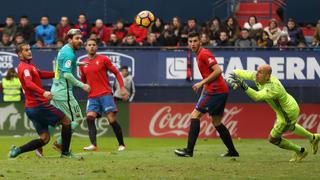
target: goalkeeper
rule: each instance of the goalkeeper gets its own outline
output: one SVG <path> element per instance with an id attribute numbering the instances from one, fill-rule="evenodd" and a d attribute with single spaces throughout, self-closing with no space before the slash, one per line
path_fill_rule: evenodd
<path id="1" fill-rule="evenodd" d="M 269 142 L 281 148 L 288 150 L 294 151 L 295 153 L 292 159 L 289 160 L 292 162 L 299 162 L 309 154 L 306 149 L 282 137 L 282 134 L 285 132 L 290 131 L 295 134 L 306 138 L 310 141 L 311 147 L 313 154 L 316 154 L 318 149 L 318 145 L 320 138 L 320 134 L 312 134 L 297 123 L 297 119 L 299 115 L 300 110 L 298 105 L 294 98 L 289 94 L 288 94 L 283 86 L 279 80 L 275 77 L 271 75 L 272 71 L 271 66 L 267 65 L 262 65 L 258 67 L 257 71 L 238 70 L 234 70 L 227 82 L 235 89 L 240 86 L 246 93 L 249 97 L 255 101 L 266 101 L 272 108 L 276 113 L 276 121 L 273 128 L 270 133 Z M 256 84 L 258 91 L 251 88 L 243 81 L 245 80 L 253 81 Z"/>

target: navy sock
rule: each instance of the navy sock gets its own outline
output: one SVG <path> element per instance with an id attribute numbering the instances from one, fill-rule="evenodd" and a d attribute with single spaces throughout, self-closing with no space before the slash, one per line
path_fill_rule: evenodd
<path id="1" fill-rule="evenodd" d="M 221 124 L 215 127 L 218 132 L 220 136 L 220 137 L 227 148 L 228 148 L 229 152 L 237 152 L 234 146 L 229 130 L 221 123 Z"/>
<path id="2" fill-rule="evenodd" d="M 124 147 L 124 143 L 123 136 L 121 127 L 117 122 L 117 121 L 114 122 L 109 124 L 112 126 L 112 127 L 118 141 L 119 145 L 123 145 Z"/>
<path id="3" fill-rule="evenodd" d="M 69 150 L 71 139 L 72 134 L 71 123 L 70 125 L 64 126 L 62 126 L 61 136 L 62 140 L 62 154 L 65 154 L 69 152 Z"/>
<path id="4" fill-rule="evenodd" d="M 95 118 L 92 116 L 87 116 L 87 119 L 86 119 L 88 126 L 88 133 L 91 144 L 95 145 L 95 146 L 97 145 L 96 141 L 96 137 L 97 131 L 95 123 Z"/>
<path id="5" fill-rule="evenodd" d="M 191 119 L 190 129 L 189 131 L 188 138 L 188 142 L 187 149 L 192 153 L 193 153 L 194 147 L 196 143 L 200 130 L 200 120 L 198 119 Z"/>
<path id="6" fill-rule="evenodd" d="M 24 145 L 20 147 L 19 146 L 20 152 L 21 153 L 28 152 L 39 148 L 45 145 L 45 143 L 40 139 L 35 139 L 31 141 Z"/>

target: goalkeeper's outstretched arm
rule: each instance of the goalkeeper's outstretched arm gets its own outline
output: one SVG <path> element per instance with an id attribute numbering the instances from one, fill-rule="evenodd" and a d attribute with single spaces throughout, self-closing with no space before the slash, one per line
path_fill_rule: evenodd
<path id="1" fill-rule="evenodd" d="M 233 73 L 244 80 L 246 80 L 255 81 L 256 71 L 252 71 L 244 70 L 237 69 L 233 71 Z"/>

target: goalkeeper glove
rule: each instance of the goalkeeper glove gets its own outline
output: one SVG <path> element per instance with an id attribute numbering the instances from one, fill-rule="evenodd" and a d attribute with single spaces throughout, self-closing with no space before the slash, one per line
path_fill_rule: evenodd
<path id="1" fill-rule="evenodd" d="M 248 89 L 248 85 L 245 83 L 243 79 L 239 77 L 235 74 L 234 73 L 230 73 L 230 78 L 232 82 L 237 84 L 243 89 L 246 91 Z"/>

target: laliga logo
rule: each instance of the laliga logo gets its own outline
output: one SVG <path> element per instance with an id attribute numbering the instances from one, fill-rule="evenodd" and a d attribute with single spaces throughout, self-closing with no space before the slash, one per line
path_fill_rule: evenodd
<path id="1" fill-rule="evenodd" d="M 189 113 L 181 114 L 183 113 L 172 114 L 171 111 L 172 108 L 169 106 L 165 106 L 158 110 L 151 119 L 149 126 L 149 130 L 152 135 L 156 136 L 160 136 L 170 134 L 174 134 L 178 136 L 183 135 L 188 135 L 188 129 L 190 124 L 191 114 Z M 233 119 L 235 115 L 240 113 L 242 111 L 242 107 L 241 109 L 235 106 L 229 109 L 225 108 L 225 113 L 221 121 L 229 130 L 231 135 L 236 135 L 237 127 L 237 121 Z M 206 137 L 211 135 L 216 131 L 209 117 L 205 117 L 201 122 L 200 126 L 201 128 L 200 134 L 204 134 Z"/>
<path id="2" fill-rule="evenodd" d="M 19 62 L 18 56 L 14 53 L 6 52 L 0 52 L 0 71 L 1 79 L 5 76 L 6 76 L 7 71 L 8 69 L 17 67 Z"/>
<path id="3" fill-rule="evenodd" d="M 135 59 L 131 56 L 125 54 L 114 52 L 97 52 L 97 54 L 99 54 L 107 56 L 112 62 L 116 67 L 117 69 L 121 69 L 119 68 L 124 65 L 128 66 L 129 69 L 128 69 L 132 77 L 136 76 L 135 75 Z M 83 56 L 78 57 L 77 62 L 81 62 L 83 59 L 87 57 L 87 55 L 83 55 Z M 80 71 L 78 66 L 77 68 L 77 74 L 80 79 Z M 109 76 L 110 74 L 113 78 L 113 74 L 109 72 Z"/>

